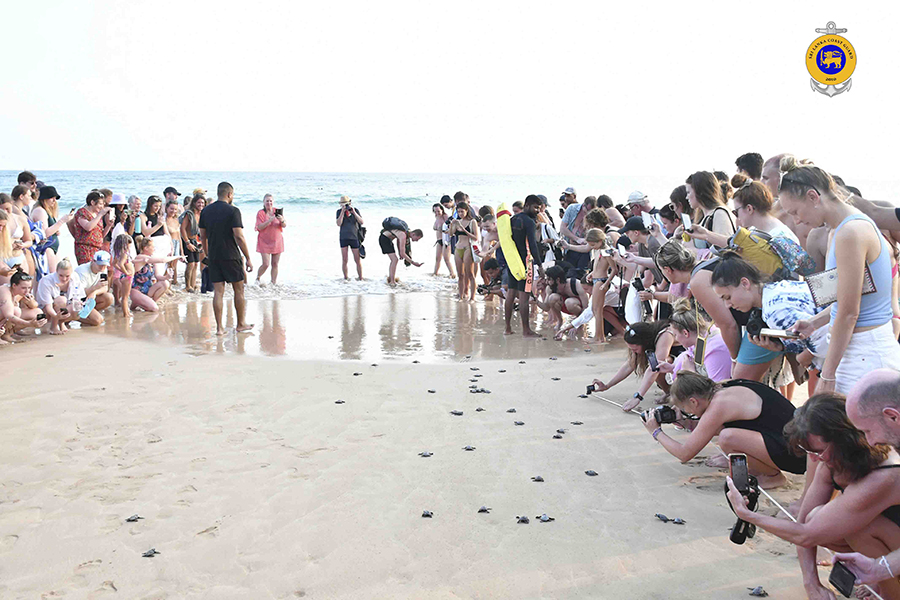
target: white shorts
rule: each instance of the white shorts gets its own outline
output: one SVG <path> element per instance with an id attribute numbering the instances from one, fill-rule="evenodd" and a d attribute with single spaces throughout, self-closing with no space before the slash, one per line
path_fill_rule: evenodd
<path id="1" fill-rule="evenodd" d="M 871 371 L 881 368 L 890 368 L 900 370 L 900 345 L 894 337 L 892 324 L 889 322 L 872 330 L 853 334 L 836 371 L 836 391 L 846 395 L 858 381 Z M 831 339 L 830 331 L 827 337 L 830 345 Z"/>

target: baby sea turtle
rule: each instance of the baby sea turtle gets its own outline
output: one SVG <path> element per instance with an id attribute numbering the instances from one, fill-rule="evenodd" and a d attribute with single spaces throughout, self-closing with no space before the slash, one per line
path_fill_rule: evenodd
<path id="1" fill-rule="evenodd" d="M 412 363 L 415 364 L 419 364 L 419 360 L 413 360 Z"/>
<path id="2" fill-rule="evenodd" d="M 425 451 L 418 454 L 420 455 L 418 456 L 427 458 L 433 456 L 433 453 L 429 451 Z"/>
<path id="3" fill-rule="evenodd" d="M 589 397 L 585 394 L 581 394 L 577 397 L 584 399 L 585 399 Z"/>
<path id="4" fill-rule="evenodd" d="M 535 476 L 531 478 L 533 482 L 544 482 L 544 480 L 542 476 Z"/>
<path id="5" fill-rule="evenodd" d="M 422 517 L 425 518 L 431 518 L 434 516 L 433 515 L 432 511 L 425 510 L 424 512 L 423 510 Z"/>
<path id="6" fill-rule="evenodd" d="M 339 400 L 335 401 L 335 404 L 343 404 L 346 402 L 343 400 Z"/>
<path id="7" fill-rule="evenodd" d="M 552 381 L 558 381 L 561 379 L 558 377 L 551 377 Z"/>
<path id="8" fill-rule="evenodd" d="M 657 518 L 663 522 L 666 523 L 669 521 L 668 517 L 665 515 L 660 513 L 656 513 L 655 516 Z"/>
<path id="9" fill-rule="evenodd" d="M 471 389 L 477 389 L 477 384 L 473 384 L 468 387 Z"/>
<path id="10" fill-rule="evenodd" d="M 485 409 L 481 407 L 477 407 L 479 408 L 476 408 L 476 412 L 481 412 L 485 411 Z"/>
<path id="11" fill-rule="evenodd" d="M 484 375 L 480 374 L 476 374 L 472 376 L 475 378 L 480 378 Z"/>
<path id="12" fill-rule="evenodd" d="M 591 470 L 587 470 L 586 472 L 585 470 L 585 474 L 589 476 L 596 476 L 599 474 L 595 471 Z"/>
<path id="13" fill-rule="evenodd" d="M 521 421 L 514 421 L 514 425 L 519 426 L 523 426 L 525 423 Z"/>
<path id="14" fill-rule="evenodd" d="M 471 355 L 465 355 L 467 356 L 464 358 L 469 359 L 471 358 Z"/>
<path id="15" fill-rule="evenodd" d="M 584 349 L 584 352 L 588 353 L 592 352 L 592 349 L 588 348 L 589 349 Z"/>
<path id="16" fill-rule="evenodd" d="M 505 369 L 501 369 L 497 372 L 501 373 L 505 373 L 506 371 Z"/>
<path id="17" fill-rule="evenodd" d="M 553 439 L 563 439 L 563 436 L 560 434 L 554 434 L 553 437 Z"/>
<path id="18" fill-rule="evenodd" d="M 48 354 L 44 356 L 47 358 L 50 358 L 55 356 L 52 354 Z"/>
<path id="19" fill-rule="evenodd" d="M 473 388 L 468 391 L 472 394 L 480 393 L 479 392 L 478 390 Z"/>
<path id="20" fill-rule="evenodd" d="M 436 390 L 432 389 L 426 390 L 429 391 L 427 392 L 432 394 L 436 393 Z"/>
<path id="21" fill-rule="evenodd" d="M 553 361 L 557 360 L 557 357 L 550 357 L 549 360 L 553 360 Z"/>
<path id="22" fill-rule="evenodd" d="M 151 558 L 155 556 L 156 555 L 160 554 L 155 548 L 151 548 L 151 549 L 147 551 L 142 554 L 142 557 Z"/>
<path id="23" fill-rule="evenodd" d="M 491 394 L 491 391 L 487 389 L 482 388 L 481 387 L 480 392 L 486 394 Z"/>
<path id="24" fill-rule="evenodd" d="M 377 363 L 375 363 L 371 364 L 372 367 L 376 367 L 378 366 Z"/>
<path id="25" fill-rule="evenodd" d="M 526 516 L 517 516 L 517 523 L 524 524 L 529 524 L 530 522 L 529 518 Z"/>
<path id="26" fill-rule="evenodd" d="M 583 422 L 579 421 L 572 421 L 571 424 L 574 425 L 583 425 Z"/>
<path id="27" fill-rule="evenodd" d="M 451 413 L 449 414 L 456 416 L 461 416 L 464 414 L 463 411 L 454 410 L 449 412 Z"/>
<path id="28" fill-rule="evenodd" d="M 468 445 L 462 448 L 466 451 L 474 451 L 476 448 L 474 446 Z"/>
<path id="29" fill-rule="evenodd" d="M 355 372 L 354 371 L 353 376 L 360 376 L 363 374 L 360 372 Z"/>
<path id="30" fill-rule="evenodd" d="M 480 513 L 489 513 L 491 509 L 491 508 L 485 506 L 481 506 L 478 510 L 477 512 Z"/>
<path id="31" fill-rule="evenodd" d="M 134 514 L 126 519 L 125 521 L 128 522 L 135 522 L 144 518 L 138 515 L 139 514 Z"/>
<path id="32" fill-rule="evenodd" d="M 552 517 L 549 517 L 546 513 L 539 516 L 534 517 L 544 523 L 553 521 L 556 519 Z"/>
<path id="33" fill-rule="evenodd" d="M 678 525 L 682 525 L 686 524 L 686 521 L 679 517 L 671 520 L 671 522 Z"/>
<path id="34" fill-rule="evenodd" d="M 477 367 L 470 367 L 470 370 L 473 371 L 478 371 L 481 370 Z"/>
<path id="35" fill-rule="evenodd" d="M 506 411 L 508 413 L 516 413 L 516 409 L 515 408 L 511 408 Z"/>
<path id="36" fill-rule="evenodd" d="M 476 383 L 477 381 L 478 380 L 473 378 L 473 379 L 468 380 L 472 383 Z"/>
<path id="37" fill-rule="evenodd" d="M 517 364 L 526 364 L 526 361 L 522 360 Z"/>
<path id="38" fill-rule="evenodd" d="M 332 339 L 335 337 L 330 335 L 329 334 L 328 339 Z"/>
<path id="39" fill-rule="evenodd" d="M 562 434 L 566 433 L 566 430 L 564 429 L 557 429 L 556 432 L 560 434 Z"/>
<path id="40" fill-rule="evenodd" d="M 758 597 L 768 597 L 769 594 L 766 592 L 762 586 L 758 586 L 754 588 L 746 588 L 751 591 L 748 595 Z"/>

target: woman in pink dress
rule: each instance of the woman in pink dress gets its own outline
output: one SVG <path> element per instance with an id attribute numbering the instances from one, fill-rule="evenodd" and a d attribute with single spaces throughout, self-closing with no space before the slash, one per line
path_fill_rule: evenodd
<path id="1" fill-rule="evenodd" d="M 274 197 L 270 194 L 266 194 L 263 200 L 264 208 L 257 213 L 255 229 L 258 233 L 257 252 L 261 254 L 262 264 L 258 272 L 256 281 L 258 285 L 262 285 L 261 278 L 271 265 L 271 282 L 274 286 L 277 282 L 279 260 L 281 254 L 284 250 L 283 229 L 286 225 L 281 209 L 274 209 Z"/>

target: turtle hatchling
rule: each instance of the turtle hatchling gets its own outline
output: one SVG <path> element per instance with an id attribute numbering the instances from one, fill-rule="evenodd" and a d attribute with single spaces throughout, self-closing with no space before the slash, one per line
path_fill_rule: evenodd
<path id="1" fill-rule="evenodd" d="M 506 411 L 508 413 L 515 413 L 516 411 L 516 409 L 515 408 L 511 408 Z"/>
<path id="2" fill-rule="evenodd" d="M 553 439 L 563 439 L 563 436 L 560 434 L 554 434 L 553 437 Z"/>
<path id="3" fill-rule="evenodd" d="M 589 397 L 585 394 L 581 394 L 577 397 L 584 399 L 585 399 Z"/>
<path id="4" fill-rule="evenodd" d="M 768 597 L 769 594 L 766 592 L 762 586 L 758 586 L 754 588 L 746 588 L 751 591 L 748 595 L 758 597 Z"/>
<path id="5" fill-rule="evenodd" d="M 485 411 L 485 409 L 481 407 L 477 407 L 479 408 L 476 408 L 476 412 L 481 412 Z"/>
<path id="6" fill-rule="evenodd" d="M 531 478 L 533 482 L 544 482 L 544 480 L 542 476 L 535 476 Z"/>
<path id="7" fill-rule="evenodd" d="M 552 517 L 550 517 L 546 514 L 543 514 L 539 516 L 534 517 L 537 519 L 541 522 L 545 522 L 544 523 L 553 521 L 556 520 Z"/>
<path id="8" fill-rule="evenodd" d="M 558 377 L 551 377 L 552 381 L 558 381 L 561 379 Z"/>
<path id="9" fill-rule="evenodd" d="M 564 429 L 557 429 L 556 432 L 560 434 L 562 434 L 566 433 L 566 430 Z"/>
<path id="10" fill-rule="evenodd" d="M 657 518 L 663 522 L 665 523 L 669 522 L 670 519 L 665 515 L 660 513 L 656 513 L 655 516 Z"/>
<path id="11" fill-rule="evenodd" d="M 517 364 L 526 364 L 526 361 L 522 360 Z"/>
<path id="12" fill-rule="evenodd" d="M 418 454 L 420 455 L 418 456 L 427 458 L 433 456 L 433 453 L 429 451 L 425 451 Z"/>
<path id="13" fill-rule="evenodd" d="M 360 372 L 354 372 L 353 375 L 356 376 L 360 376 L 363 374 Z"/>
<path id="14" fill-rule="evenodd" d="M 126 519 L 125 521 L 128 522 L 135 522 L 144 518 L 138 515 L 139 514 L 134 514 Z"/>
<path id="15" fill-rule="evenodd" d="M 423 510 L 422 517 L 425 518 L 431 518 L 434 516 L 433 515 L 432 511 L 425 510 L 424 512 Z"/>
<path id="16" fill-rule="evenodd" d="M 343 404 L 346 402 L 343 400 L 339 400 L 335 401 L 335 404 Z"/>
<path id="17" fill-rule="evenodd" d="M 470 367 L 471 372 L 472 371 L 476 371 L 481 370 L 477 367 Z"/>
<path id="18" fill-rule="evenodd" d="M 478 510 L 477 512 L 480 513 L 489 513 L 491 510 L 491 508 L 485 506 L 481 506 Z"/>
<path id="19" fill-rule="evenodd" d="M 436 393 L 436 390 L 432 389 L 426 390 L 429 391 L 427 392 L 432 394 Z"/>
<path id="20" fill-rule="evenodd" d="M 415 364 L 419 364 L 419 360 L 413 360 L 412 363 Z"/>
<path id="21" fill-rule="evenodd" d="M 505 369 L 501 369 L 497 372 L 501 373 L 505 373 L 506 371 Z"/>
<path id="22" fill-rule="evenodd" d="M 475 378 L 479 378 L 483 376 L 482 374 L 476 374 L 472 376 Z"/>
<path id="23" fill-rule="evenodd" d="M 523 426 L 525 423 L 521 421 L 514 421 L 514 425 L 519 426 Z"/>
<path id="24" fill-rule="evenodd" d="M 671 522 L 678 525 L 682 525 L 686 524 L 686 521 L 679 517 L 673 519 L 671 519 Z"/>
<path id="25" fill-rule="evenodd" d="M 161 554 L 154 548 L 152 548 L 142 554 L 142 557 L 151 558 L 155 556 L 156 555 Z"/>
<path id="26" fill-rule="evenodd" d="M 574 421 L 570 423 L 573 425 L 583 425 L 583 422 L 579 421 Z"/>
<path id="27" fill-rule="evenodd" d="M 549 360 L 553 360 L 553 361 L 557 360 L 557 357 L 550 357 Z"/>
<path id="28" fill-rule="evenodd" d="M 599 474 L 595 471 L 591 470 L 587 470 L 586 472 L 585 470 L 585 474 L 589 476 L 596 476 Z"/>
<path id="29" fill-rule="evenodd" d="M 517 523 L 524 524 L 529 524 L 530 522 L 529 518 L 526 516 L 517 516 Z"/>
<path id="30" fill-rule="evenodd" d="M 474 446 L 468 445 L 463 448 L 466 451 L 474 451 L 476 448 Z"/>
<path id="31" fill-rule="evenodd" d="M 454 410 L 449 412 L 451 413 L 449 414 L 456 416 L 461 416 L 464 414 L 463 411 Z"/>

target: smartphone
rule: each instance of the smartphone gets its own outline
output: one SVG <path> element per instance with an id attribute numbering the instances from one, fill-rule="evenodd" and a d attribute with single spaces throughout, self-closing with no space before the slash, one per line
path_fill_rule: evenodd
<path id="1" fill-rule="evenodd" d="M 761 328 L 759 335 L 761 336 L 765 336 L 777 338 L 792 339 L 796 339 L 800 337 L 800 334 L 786 330 L 775 329 Z"/>
<path id="2" fill-rule="evenodd" d="M 698 336 L 695 346 L 694 353 L 694 363 L 699 366 L 703 364 L 705 353 L 706 339 Z"/>
<path id="3" fill-rule="evenodd" d="M 641 215 L 642 221 L 645 228 L 649 230 L 651 228 L 652 222 L 652 218 L 650 214 L 644 211 Z"/>
<path id="4" fill-rule="evenodd" d="M 108 281 L 108 274 L 106 273 L 100 273 L 100 280 L 103 281 Z"/>
<path id="5" fill-rule="evenodd" d="M 692 229 L 692 222 L 690 216 L 686 213 L 682 213 L 681 218 L 684 230 L 690 232 Z"/>
<path id="6" fill-rule="evenodd" d="M 604 249 L 600 251 L 600 255 L 604 257 L 611 257 L 613 253 L 611 249 Z"/>
<path id="7" fill-rule="evenodd" d="M 625 258 L 625 251 L 622 250 L 621 246 L 616 245 L 616 250 L 618 254 L 621 258 Z"/>
<path id="8" fill-rule="evenodd" d="M 856 577 L 842 562 L 838 561 L 834 563 L 829 578 L 829 583 L 835 587 L 842 595 L 848 598 L 851 596 L 856 579 Z"/>
<path id="9" fill-rule="evenodd" d="M 37 320 L 46 320 L 46 316 L 45 313 L 41 312 L 36 315 Z"/>
<path id="10" fill-rule="evenodd" d="M 649 364 L 651 371 L 655 372 L 659 372 L 659 365 L 657 357 L 654 350 L 646 350 L 645 353 L 648 359 Z"/>
<path id="11" fill-rule="evenodd" d="M 274 210 L 274 214 L 277 216 L 279 216 L 283 214 L 283 208 L 275 208 Z"/>
<path id="12" fill-rule="evenodd" d="M 741 494 L 745 495 L 750 493 L 750 487 L 748 466 L 746 454 L 738 453 L 728 454 L 730 466 L 730 474 L 735 486 Z"/>

